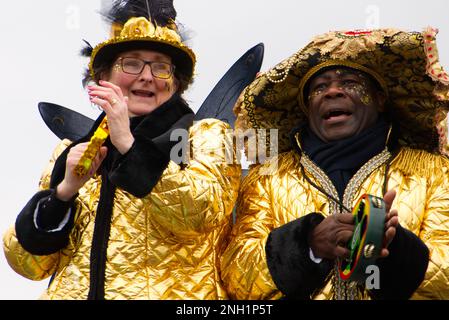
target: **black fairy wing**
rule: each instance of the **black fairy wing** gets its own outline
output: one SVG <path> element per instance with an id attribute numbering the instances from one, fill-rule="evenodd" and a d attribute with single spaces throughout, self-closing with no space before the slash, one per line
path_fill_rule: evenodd
<path id="1" fill-rule="evenodd" d="M 240 58 L 233 65 L 220 80 L 207 97 L 197 112 L 195 118 L 196 121 L 206 118 L 215 118 L 228 123 L 233 127 L 236 118 L 233 112 L 234 105 L 243 89 L 253 81 L 260 70 L 262 64 L 264 53 L 264 44 L 260 43 L 249 50 Z"/>
<path id="2" fill-rule="evenodd" d="M 87 134 L 94 124 L 94 120 L 70 109 L 61 106 L 56 104 L 45 102 L 39 102 L 38 107 L 39 111 L 44 121 L 48 127 L 55 135 L 61 139 L 68 139 L 72 141 L 76 141 Z"/>

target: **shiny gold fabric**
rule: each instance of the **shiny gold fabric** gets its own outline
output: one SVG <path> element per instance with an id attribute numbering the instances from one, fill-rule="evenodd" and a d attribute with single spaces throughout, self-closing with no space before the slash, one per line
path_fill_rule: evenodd
<path id="1" fill-rule="evenodd" d="M 311 212 L 321 212 L 325 217 L 333 212 L 329 199 L 310 185 L 301 173 L 301 164 L 313 182 L 326 189 L 330 180 L 309 160 L 303 155 L 302 160 L 296 152 L 291 151 L 281 154 L 270 163 L 254 167 L 242 183 L 237 210 L 237 220 L 232 232 L 230 243 L 222 257 L 222 277 L 229 296 L 235 299 L 277 299 L 282 297 L 282 293 L 277 289 L 271 277 L 266 261 L 265 246 L 269 233 L 274 229 Z M 399 210 L 399 223 L 421 238 L 430 249 L 430 262 L 423 282 L 412 298 L 417 299 L 449 299 L 449 183 L 449 162 L 447 158 L 422 151 L 405 148 L 393 159 L 389 172 L 388 189 L 394 189 L 398 192 L 391 208 Z M 345 200 L 352 207 L 360 196 L 365 193 L 382 197 L 386 158 L 382 155 L 372 159 L 367 166 L 362 167 L 351 180 L 345 193 Z M 335 292 L 330 278 L 324 289 L 314 294 L 313 299 L 331 299 Z M 268 167 L 277 168 L 270 174 L 265 174 Z M 367 297 L 366 292 L 362 292 L 360 296 Z"/>
<path id="2" fill-rule="evenodd" d="M 220 121 L 210 119 L 197 122 L 190 130 L 191 153 L 189 166 L 182 169 L 175 162 L 170 162 L 162 177 L 150 195 L 141 200 L 121 190 L 117 190 L 114 204 L 109 244 L 107 251 L 105 299 L 226 299 L 227 295 L 222 287 L 218 271 L 219 256 L 230 228 L 230 220 L 240 180 L 240 166 L 226 163 L 226 150 L 232 152 L 229 126 Z M 76 202 L 78 209 L 69 245 L 63 250 L 49 256 L 32 256 L 21 247 L 16 238 L 13 227 L 4 235 L 4 249 L 8 263 L 18 273 L 32 280 L 42 280 L 57 272 L 56 277 L 43 297 L 51 299 L 86 299 L 89 289 L 90 248 L 92 241 L 96 208 L 99 198 L 101 180 L 97 178 L 89 181 L 80 191 Z M 49 186 L 49 174 L 56 158 L 67 145 L 67 140 L 56 149 L 48 169 L 44 174 L 40 184 L 41 190 Z"/>

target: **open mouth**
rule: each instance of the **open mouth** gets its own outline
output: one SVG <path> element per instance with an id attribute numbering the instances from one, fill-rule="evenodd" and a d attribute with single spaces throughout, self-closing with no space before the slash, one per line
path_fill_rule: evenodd
<path id="1" fill-rule="evenodd" d="M 336 118 L 342 116 L 348 116 L 352 115 L 352 113 L 348 111 L 338 109 L 334 109 L 327 112 L 323 115 L 323 119 L 326 120 L 328 120 L 332 118 Z"/>
<path id="2" fill-rule="evenodd" d="M 133 90 L 132 92 L 135 96 L 147 98 L 151 98 L 154 97 L 154 93 L 152 91 L 144 90 Z"/>

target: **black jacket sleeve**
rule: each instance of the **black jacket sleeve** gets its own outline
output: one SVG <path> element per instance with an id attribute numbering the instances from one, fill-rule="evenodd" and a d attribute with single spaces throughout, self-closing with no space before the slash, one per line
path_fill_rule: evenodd
<path id="1" fill-rule="evenodd" d="M 69 235 L 73 226 L 74 214 L 75 209 L 74 200 L 76 196 L 67 202 L 59 200 L 55 197 L 55 191 L 51 189 L 37 192 L 21 211 L 16 220 L 15 226 L 17 239 L 24 249 L 34 255 L 48 255 L 56 252 L 67 246 L 69 239 Z M 71 207 L 72 211 L 68 221 L 60 231 L 49 231 L 57 228 L 64 218 Z M 40 202 L 36 223 L 34 220 L 36 208 Z"/>
<path id="2" fill-rule="evenodd" d="M 376 263 L 379 268 L 380 274 L 380 282 L 379 289 L 374 289 L 369 292 L 374 299 L 383 300 L 402 300 L 409 299 L 423 281 L 429 261 L 429 251 L 426 245 L 415 234 L 399 225 L 396 230 L 396 235 L 388 248 L 390 253 L 388 257 L 382 259 L 378 259 Z"/>
<path id="3" fill-rule="evenodd" d="M 332 269 L 333 264 L 331 261 L 324 259 L 318 264 L 314 262 L 310 259 L 309 252 L 308 236 L 311 230 L 325 218 L 317 213 L 311 213 L 305 216 L 284 225 L 272 231 L 269 236 L 266 246 L 267 263 L 274 282 L 280 291 L 285 295 L 287 299 L 309 299 L 314 292 L 325 284 L 326 278 Z"/>

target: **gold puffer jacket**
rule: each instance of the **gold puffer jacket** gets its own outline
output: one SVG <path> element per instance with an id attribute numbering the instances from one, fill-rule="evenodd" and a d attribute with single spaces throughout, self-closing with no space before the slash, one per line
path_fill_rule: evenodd
<path id="1" fill-rule="evenodd" d="M 105 290 L 105 299 L 226 299 L 227 295 L 222 286 L 218 270 L 220 253 L 230 229 L 231 214 L 236 200 L 240 179 L 240 165 L 227 163 L 225 150 L 232 153 L 229 125 L 214 119 L 205 119 L 190 127 L 190 139 L 191 147 L 190 164 L 183 168 L 173 162 L 169 163 L 160 180 L 149 195 L 141 200 L 120 189 L 116 191 L 107 256 Z M 80 191 L 76 203 L 78 209 L 75 218 L 75 225 L 71 233 L 69 245 L 59 252 L 48 256 L 34 256 L 25 251 L 16 239 L 14 227 L 4 235 L 4 249 L 8 263 L 16 272 L 31 280 L 41 280 L 57 273 L 43 298 L 56 299 L 86 299 L 89 289 L 90 250 L 94 228 L 95 214 L 102 180 L 98 178 L 89 181 Z M 65 140 L 56 150 L 50 163 L 41 180 L 40 189 L 48 189 L 50 173 L 56 158 L 69 143 Z"/>
<path id="2" fill-rule="evenodd" d="M 311 186 L 301 173 L 301 164 L 310 180 L 338 198 L 338 194 L 325 174 L 305 155 L 301 157 L 294 151 L 281 154 L 270 163 L 254 167 L 242 183 L 237 208 L 237 220 L 232 232 L 230 242 L 222 258 L 222 277 L 229 295 L 232 299 L 277 299 L 282 297 L 272 278 L 267 264 L 265 248 L 269 234 L 272 230 L 312 212 L 319 212 L 326 216 L 335 211 L 326 196 Z M 430 260 L 424 280 L 411 299 L 449 299 L 449 161 L 445 158 L 422 151 L 403 148 L 392 161 L 389 171 L 388 189 L 394 189 L 398 192 L 391 208 L 398 210 L 400 224 L 421 238 L 430 250 Z M 367 193 L 378 196 L 382 195 L 386 164 L 388 156 L 385 152 L 375 157 L 359 170 L 347 186 L 343 202 L 346 207 L 352 208 L 361 195 Z M 329 279 L 324 288 L 310 298 L 316 299 L 330 299 L 332 295 L 332 279 Z M 369 298 L 365 291 L 364 297 Z"/>

